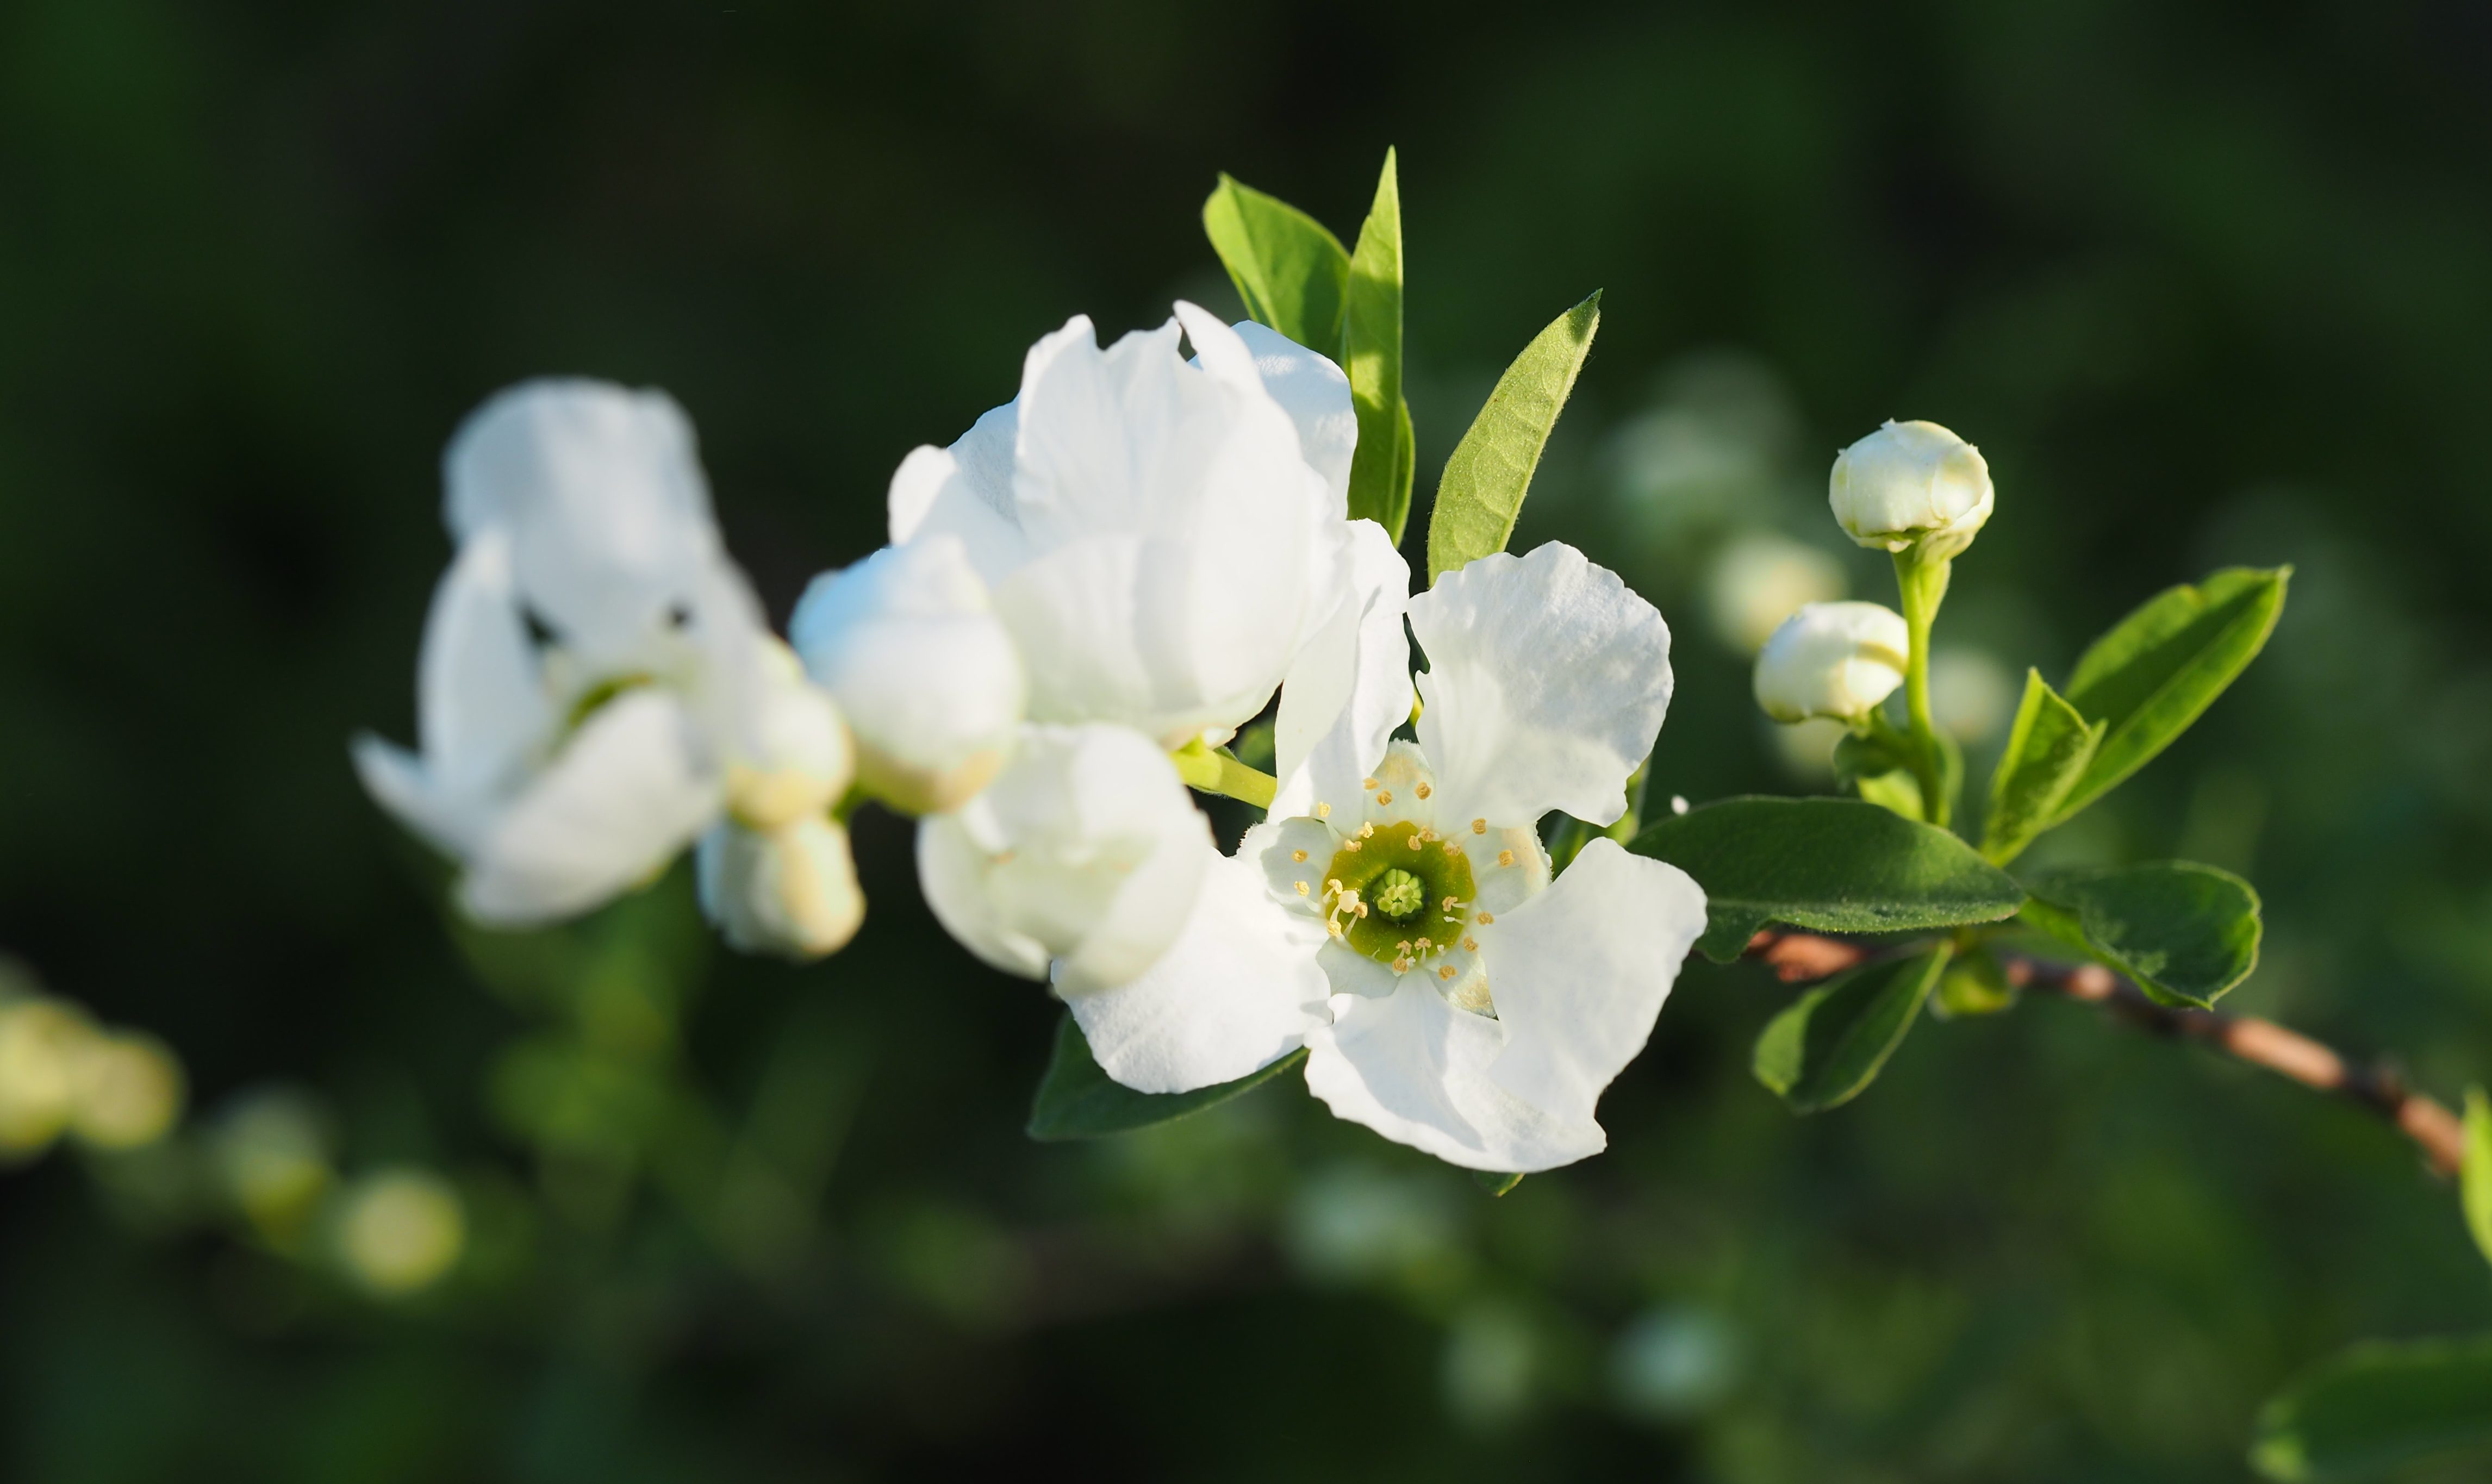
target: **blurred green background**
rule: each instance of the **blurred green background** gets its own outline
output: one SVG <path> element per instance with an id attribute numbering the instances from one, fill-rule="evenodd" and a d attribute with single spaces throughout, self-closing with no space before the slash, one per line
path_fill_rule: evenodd
<path id="1" fill-rule="evenodd" d="M 2060 858 L 2196 857 L 2248 873 L 2268 897 L 2266 963 L 2233 1001 L 2402 1064 L 2442 1097 L 2492 1073 L 2492 685 L 2483 430 L 2492 401 L 2492 22 L 2463 4 L 1689 5 L 641 4 L 12 0 L 0 5 L 0 942 L 52 992 L 171 1045 L 192 1083 L 185 1132 L 136 1154 L 61 1149 L 0 1175 L 0 1475 L 13 1480 L 854 1480 L 988 1476 L 1057 1459 L 1100 1479 L 2228 1480 L 2263 1396 L 2352 1338 L 2486 1328 L 2492 1298 L 2449 1198 L 2397 1137 L 2355 1112 L 2055 1002 L 1921 1030 L 1859 1103 L 1798 1121 L 1748 1077 L 1748 1042 L 1789 994 L 1761 970 L 1691 968 L 1604 1112 L 1612 1151 L 1492 1202 L 1465 1176 L 1330 1118 L 1289 1081 L 1200 1118 L 1098 1146 L 1032 1145 L 1019 1132 L 1055 1011 L 950 946 L 915 899 L 906 826 L 869 811 L 857 833 L 873 915 L 849 952 L 802 971 L 726 955 L 698 925 L 682 874 L 570 932 L 516 940 L 449 930 L 434 867 L 358 793 L 344 749 L 358 727 L 411 736 L 414 646 L 446 550 L 436 459 L 464 410 L 520 376 L 576 371 L 668 387 L 696 418 L 728 539 L 782 620 L 806 578 L 876 545 L 889 470 L 1012 394 L 1025 345 L 1080 311 L 1112 334 L 1160 321 L 1177 294 L 1234 309 L 1196 218 L 1221 168 L 1354 231 L 1386 144 L 1401 148 L 1420 494 L 1501 363 L 1558 310 L 1604 286 L 1604 329 L 1517 540 L 1573 539 L 1661 605 L 1676 629 L 1679 693 L 1654 762 L 1657 795 L 1828 788 L 1810 740 L 1770 734 L 1746 698 L 1746 644 L 1800 597 L 1887 594 L 1879 563 L 1833 542 L 1822 484 L 1833 451 L 1888 416 L 1936 418 L 1981 444 L 2002 495 L 1942 620 L 1942 701 L 1982 768 L 2026 663 L 2061 677 L 2085 639 L 2153 590 L 2236 561 L 2299 568 L 2272 647 L 2191 737 L 2047 847 Z"/>

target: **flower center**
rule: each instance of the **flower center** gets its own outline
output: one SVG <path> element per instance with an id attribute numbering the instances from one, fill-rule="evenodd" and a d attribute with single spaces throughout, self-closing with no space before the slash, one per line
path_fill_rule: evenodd
<path id="1" fill-rule="evenodd" d="M 1476 890 L 1471 866 L 1459 845 L 1414 823 L 1404 821 L 1382 826 L 1366 825 L 1337 852 L 1325 870 L 1323 903 L 1333 934 L 1356 951 L 1402 972 L 1420 966 L 1460 943 L 1466 915 Z"/>

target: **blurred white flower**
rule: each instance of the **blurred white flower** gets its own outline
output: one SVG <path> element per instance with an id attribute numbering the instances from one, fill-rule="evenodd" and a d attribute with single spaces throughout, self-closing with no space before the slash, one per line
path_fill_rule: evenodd
<path id="1" fill-rule="evenodd" d="M 1458 1165 L 1493 1171 L 1541 1171 L 1595 1153 L 1606 1140 L 1592 1113 L 1600 1091 L 1643 1047 L 1679 963 L 1705 923 L 1704 894 L 1678 870 L 1595 839 L 1554 885 L 1535 825 L 1552 809 L 1606 824 L 1626 811 L 1625 781 L 1649 751 L 1671 697 L 1668 628 L 1651 607 L 1569 547 L 1552 543 L 1520 559 L 1501 553 L 1477 560 L 1409 603 L 1409 623 L 1429 660 L 1417 746 L 1397 742 L 1360 767 L 1315 766 L 1307 805 L 1251 830 L 1238 855 L 1264 876 L 1260 903 L 1241 872 L 1231 906 L 1193 925 L 1158 966 L 1109 1001 L 1132 1009 L 1112 1038 L 1083 1024 L 1105 1070 L 1143 1091 L 1173 1091 L 1231 1079 L 1306 1044 L 1308 1086 L 1339 1114 Z M 1272 970 L 1240 975 L 1238 963 L 1304 964 L 1307 943 L 1332 995 L 1326 1003 Z M 1400 666 L 1384 680 L 1388 709 L 1408 711 L 1412 681 Z"/>
<path id="2" fill-rule="evenodd" d="M 665 395 L 578 380 L 526 382 L 490 399 L 456 433 L 445 459 L 447 520 L 459 550 L 434 598 L 419 667 L 420 757 L 366 735 L 354 747 L 359 772 L 378 801 L 462 864 L 460 902 L 479 921 L 539 923 L 584 911 L 650 877 L 708 825 L 727 802 L 730 769 L 761 752 L 756 671 L 766 636 L 755 599 L 720 546 L 687 419 Z"/>
<path id="3" fill-rule="evenodd" d="M 79 1140 L 93 1148 L 127 1151 L 154 1143 L 170 1132 L 181 1116 L 187 1084 L 180 1063 L 163 1043 L 147 1035 L 106 1031 L 92 1038 L 75 1064 L 70 1126 Z"/>
<path id="4" fill-rule="evenodd" d="M 1839 454 L 1829 476 L 1829 504 L 1841 527 L 1860 546 L 1899 552 L 1915 546 L 1929 559 L 1948 559 L 1968 547 L 1993 511 L 1994 492 L 1987 465 L 1976 449 L 1941 425 L 1924 421 L 1889 422 Z"/>
<path id="5" fill-rule="evenodd" d="M 73 1007 L 46 997 L 30 995 L 0 1000 L 0 1160 L 29 1157 L 46 1149 L 68 1125 L 75 1111 L 81 1066 L 98 1033 L 90 1023 Z"/>
<path id="6" fill-rule="evenodd" d="M 1940 647 L 1931 654 L 1929 682 L 1934 725 L 1963 743 L 1980 742 L 1997 733 L 2011 718 L 2021 694 L 2019 679 L 2005 665 L 1984 650 Z"/>
<path id="7" fill-rule="evenodd" d="M 756 730 L 758 741 L 750 760 L 729 768 L 727 816 L 702 835 L 697 859 L 698 893 L 704 912 L 736 949 L 802 961 L 821 957 L 846 946 L 862 923 L 865 907 L 845 827 L 830 813 L 855 775 L 846 728 L 829 695 L 807 680 L 793 654 L 774 639 L 765 641 Z"/>
<path id="8" fill-rule="evenodd" d="M 1760 653 L 1754 669 L 1753 692 L 1761 707 L 1777 722 L 1795 723 L 1820 717 L 1854 723 L 1868 715 L 1902 683 L 1909 660 L 1910 632 L 1902 615 L 1872 602 L 1812 603 L 1794 613 L 1775 630 Z"/>
<path id="9" fill-rule="evenodd" d="M 454 1266 L 466 1246 L 465 1208 L 456 1190 L 439 1176 L 417 1168 L 388 1169 L 361 1177 L 341 1195 L 335 1221 L 338 1257 L 348 1274 L 370 1291 L 381 1297 L 402 1297 L 433 1285 Z"/>
<path id="10" fill-rule="evenodd" d="M 1068 1000 L 1128 982 L 1158 959 L 1181 930 L 1216 854 L 1209 829 L 1169 758 L 1152 739 L 1131 728 L 1104 724 L 1065 727 L 1025 725 L 1011 761 L 992 785 L 957 810 L 920 820 L 917 843 L 920 882 L 930 907 L 958 940 L 995 968 L 1032 978 L 1049 978 Z"/>
<path id="11" fill-rule="evenodd" d="M 952 809 L 986 786 L 1002 766 L 1024 709 L 1026 689 L 1020 657 L 960 539 L 940 533 L 877 551 L 857 565 L 815 578 L 790 620 L 790 638 L 812 677 L 837 697 L 856 734 L 861 781 L 866 789 L 905 813 L 921 815 Z"/>
<path id="12" fill-rule="evenodd" d="M 1726 546 L 1713 561 L 1707 588 L 1708 614 L 1718 638 L 1742 653 L 1755 653 L 1787 618 L 1808 605 L 1841 599 L 1847 585 L 1841 565 L 1828 552 L 1768 533 L 1757 532 L 1742 536 Z"/>
<path id="13" fill-rule="evenodd" d="M 1792 777 L 1800 782 L 1814 785 L 1830 781 L 1834 775 L 1833 757 L 1835 749 L 1849 730 L 1847 724 L 1821 717 L 1794 724 L 1762 723 L 1766 733 L 1765 743 Z"/>

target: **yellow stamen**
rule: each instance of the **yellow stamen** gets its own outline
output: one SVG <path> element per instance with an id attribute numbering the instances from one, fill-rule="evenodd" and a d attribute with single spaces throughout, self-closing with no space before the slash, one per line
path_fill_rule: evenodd
<path id="1" fill-rule="evenodd" d="M 1500 867 L 1512 867 L 1515 863 L 1513 850 L 1508 849 L 1499 851 L 1498 862 Z"/>
<path id="2" fill-rule="evenodd" d="M 1374 791 L 1379 786 L 1378 782 L 1374 777 L 1368 777 L 1362 781 L 1362 790 Z"/>
<path id="3" fill-rule="evenodd" d="M 1303 897 L 1310 895 L 1309 883 L 1303 879 L 1294 883 L 1297 894 Z"/>
<path id="4" fill-rule="evenodd" d="M 1449 981 L 1455 977 L 1457 971 L 1451 965 L 1439 966 L 1439 974 L 1440 979 Z"/>
<path id="5" fill-rule="evenodd" d="M 1476 922 L 1480 925 L 1491 925 L 1495 921 L 1493 913 L 1486 911 L 1480 911 L 1476 917 Z"/>
<path id="6" fill-rule="evenodd" d="M 1475 938 L 1467 935 L 1461 941 L 1462 948 L 1468 952 L 1476 952 L 1478 946 Z"/>
<path id="7" fill-rule="evenodd" d="M 1430 797 L 1433 791 L 1431 786 L 1424 781 L 1415 786 L 1416 796 L 1420 799 L 1424 800 Z"/>
<path id="8" fill-rule="evenodd" d="M 1377 802 L 1380 806 L 1389 806 L 1392 801 L 1392 795 L 1389 789 L 1378 791 Z"/>
<path id="9" fill-rule="evenodd" d="M 1328 817 L 1331 811 L 1331 806 L 1325 802 L 1319 801 L 1316 805 L 1316 816 L 1320 819 Z"/>
<path id="10" fill-rule="evenodd" d="M 1303 849 L 1292 850 L 1292 860 L 1296 863 L 1304 863 L 1308 858 L 1308 852 Z"/>
<path id="11" fill-rule="evenodd" d="M 1482 835 L 1486 833 L 1487 827 L 1487 822 L 1484 817 L 1471 820 L 1471 831 L 1476 835 Z M 1320 805 L 1320 810 L 1323 807 Z"/>

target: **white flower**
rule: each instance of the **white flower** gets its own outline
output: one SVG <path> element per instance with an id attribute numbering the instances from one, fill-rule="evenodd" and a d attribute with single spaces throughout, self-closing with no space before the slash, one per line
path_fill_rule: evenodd
<path id="1" fill-rule="evenodd" d="M 1186 921 L 1216 854 L 1208 827 L 1169 758 L 1151 739 L 1128 727 L 1089 723 L 1075 727 L 1025 725 L 1011 761 L 992 785 L 956 811 L 920 820 L 917 846 L 921 887 L 934 913 L 960 942 L 996 968 L 1032 978 L 1053 977 L 1057 992 L 1069 999 L 1132 980 L 1164 953 Z"/>
<path id="2" fill-rule="evenodd" d="M 476 919 L 504 924 L 539 923 L 586 910 L 650 877 L 710 823 L 726 802 L 730 764 L 757 751 L 755 668 L 766 632 L 746 583 L 721 549 L 687 419 L 667 397 L 586 381 L 536 381 L 491 398 L 458 431 L 445 458 L 447 519 L 459 549 L 434 598 L 419 665 L 420 757 L 366 735 L 355 742 L 357 769 L 377 800 L 464 866 L 459 900 Z"/>
<path id="3" fill-rule="evenodd" d="M 1351 523 L 1346 519 L 1347 472 L 1356 429 L 1346 377 L 1326 360 L 1259 327 L 1229 328 L 1192 305 L 1179 303 L 1170 323 L 1099 349 L 1089 319 L 1079 316 L 1030 349 L 1017 401 L 989 412 L 950 449 L 918 448 L 893 477 L 889 535 L 898 546 L 952 534 L 984 579 L 1027 673 L 1029 717 L 1048 723 L 1119 722 L 1172 749 L 1207 732 L 1219 741 L 1266 705 L 1307 642 L 1340 608 Z M 1199 350 L 1199 365 L 1179 356 L 1180 330 Z"/>
<path id="4" fill-rule="evenodd" d="M 1948 559 L 1967 548 L 1993 511 L 1994 493 L 1987 466 L 1976 449 L 1941 425 L 1925 421 L 1890 422 L 1839 454 L 1829 476 L 1829 504 L 1841 527 L 1860 546 L 1899 552 L 1917 545 L 1926 557 Z"/>
<path id="5" fill-rule="evenodd" d="M 856 733 L 861 779 L 867 790 L 906 814 L 949 811 L 986 786 L 1001 767 L 1024 709 L 1025 686 L 1019 652 L 992 607 L 986 587 L 957 536 L 935 534 L 902 546 L 885 548 L 853 567 L 821 575 L 811 584 L 790 619 L 790 638 L 811 675 L 835 696 Z"/>
<path id="6" fill-rule="evenodd" d="M 1777 722 L 1795 723 L 1820 717 L 1855 722 L 1879 706 L 1903 681 L 1909 657 L 1910 634 L 1903 616 L 1876 603 L 1851 601 L 1808 604 L 1782 623 L 1765 642 L 1754 668 L 1754 693 L 1761 707 Z"/>
<path id="7" fill-rule="evenodd" d="M 1536 821 L 1554 808 L 1604 824 L 1625 813 L 1624 782 L 1650 749 L 1671 695 L 1667 626 L 1652 608 L 1569 547 L 1552 543 L 1520 559 L 1500 553 L 1475 561 L 1409 603 L 1409 622 L 1427 658 L 1418 745 L 1398 741 L 1364 769 L 1310 766 L 1312 798 L 1251 831 L 1239 854 L 1261 868 L 1266 887 L 1260 918 L 1233 907 L 1212 935 L 1190 930 L 1160 965 L 1117 996 L 1154 993 L 1147 1044 L 1118 1049 L 1171 1091 L 1242 1075 L 1245 1050 L 1266 1062 L 1304 1040 L 1309 1086 L 1339 1114 L 1460 1166 L 1531 1172 L 1582 1159 L 1606 1143 L 1593 1113 L 1598 1094 L 1643 1047 L 1679 964 L 1706 923 L 1703 892 L 1679 871 L 1596 839 L 1553 884 Z M 1293 989 L 1234 973 L 1245 944 L 1277 961 L 1310 940 L 1332 995 L 1320 1013 L 1292 1003 Z M 1252 1029 L 1246 1048 L 1176 1033 L 1190 1023 Z M 1301 1029 L 1279 1036 L 1293 1008 Z M 1390 688 L 1407 703 L 1407 672 Z"/>
<path id="8" fill-rule="evenodd" d="M 854 777 L 851 750 L 838 708 L 826 693 L 807 681 L 792 653 L 774 639 L 766 640 L 753 756 L 729 766 L 728 815 L 701 837 L 697 862 L 703 910 L 737 949 L 806 961 L 845 947 L 861 924 L 865 907 L 845 827 L 829 815 Z"/>

